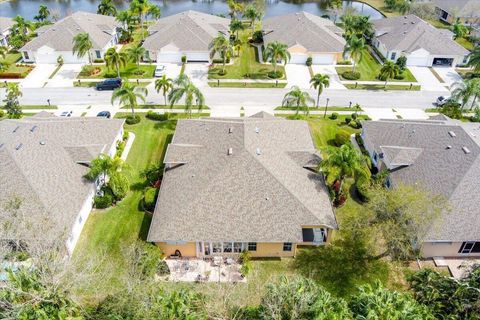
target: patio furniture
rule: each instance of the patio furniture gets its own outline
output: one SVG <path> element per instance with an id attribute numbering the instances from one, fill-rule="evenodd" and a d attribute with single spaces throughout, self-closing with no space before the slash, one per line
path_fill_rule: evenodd
<path id="1" fill-rule="evenodd" d="M 216 266 L 220 266 L 222 261 L 222 257 L 218 256 L 215 256 L 213 260 L 213 264 Z"/>

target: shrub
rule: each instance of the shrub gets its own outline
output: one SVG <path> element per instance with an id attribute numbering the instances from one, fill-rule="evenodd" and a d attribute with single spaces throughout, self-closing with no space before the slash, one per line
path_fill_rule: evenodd
<path id="1" fill-rule="evenodd" d="M 360 79 L 360 73 L 356 71 L 355 72 L 351 71 L 346 71 L 342 73 L 342 77 L 348 80 L 356 80 Z"/>
<path id="2" fill-rule="evenodd" d="M 113 203 L 114 198 L 113 194 L 109 188 L 106 187 L 102 188 L 104 195 L 102 196 L 95 196 L 94 199 L 94 206 L 99 209 L 104 209 L 110 207 Z"/>
<path id="3" fill-rule="evenodd" d="M 306 61 L 306 65 L 309 66 L 313 65 L 312 64 L 312 57 L 308 57 Z"/>
<path id="4" fill-rule="evenodd" d="M 120 157 L 122 154 L 125 148 L 126 143 L 124 142 L 126 141 L 122 140 L 117 142 L 116 151 L 116 156 Z"/>
<path id="5" fill-rule="evenodd" d="M 353 120 L 349 117 L 346 117 L 345 119 L 345 123 L 348 124 Z"/>
<path id="6" fill-rule="evenodd" d="M 471 118 L 471 121 L 474 122 L 480 122 L 480 108 L 476 107 L 474 110 L 474 114 Z"/>
<path id="7" fill-rule="evenodd" d="M 147 118 L 151 120 L 160 121 L 164 121 L 168 120 L 168 114 L 161 114 L 150 110 L 150 111 L 147 112 L 146 117 Z"/>
<path id="8" fill-rule="evenodd" d="M 283 77 L 283 73 L 280 71 L 272 71 L 268 73 L 268 77 L 274 79 L 278 79 Z"/>
<path id="9" fill-rule="evenodd" d="M 350 133 L 344 130 L 339 130 L 335 135 L 335 145 L 339 147 L 349 142 L 350 140 Z"/>
<path id="10" fill-rule="evenodd" d="M 125 122 L 129 125 L 137 124 L 138 123 L 142 120 L 141 119 L 139 115 L 128 115 Z"/>
<path id="11" fill-rule="evenodd" d="M 445 103 L 442 107 L 441 106 L 440 112 L 445 115 L 453 119 L 461 119 L 462 117 L 462 112 L 459 103 L 453 101 Z"/>
<path id="12" fill-rule="evenodd" d="M 357 192 L 359 196 L 362 201 L 368 201 L 370 196 L 369 194 L 370 188 L 370 184 L 369 180 L 365 177 L 361 177 L 356 181 L 355 185 Z"/>
<path id="13" fill-rule="evenodd" d="M 59 65 L 63 65 L 64 63 L 64 59 L 62 55 L 59 55 L 57 58 L 57 64 Z"/>
<path id="14" fill-rule="evenodd" d="M 252 42 L 257 43 L 262 43 L 263 41 L 263 32 L 259 30 L 258 30 L 254 32 L 252 36 Z"/>
<path id="15" fill-rule="evenodd" d="M 334 112 L 328 117 L 332 120 L 336 120 L 338 117 L 338 113 Z"/>
<path id="16" fill-rule="evenodd" d="M 349 124 L 349 126 L 355 129 L 360 129 L 362 127 L 360 121 L 351 121 Z"/>
<path id="17" fill-rule="evenodd" d="M 351 65 L 352 63 L 351 61 L 347 60 L 342 60 L 340 61 L 339 62 L 338 60 L 337 65 Z"/>
<path id="18" fill-rule="evenodd" d="M 100 58 L 96 58 L 94 61 L 94 63 L 104 63 L 105 62 L 104 59 Z"/>
<path id="19" fill-rule="evenodd" d="M 223 64 L 223 59 L 213 59 L 212 62 L 216 64 Z M 226 61 L 227 64 L 230 63 L 230 57 L 228 57 L 227 56 Z"/>
<path id="20" fill-rule="evenodd" d="M 407 58 L 405 56 L 402 56 L 397 59 L 396 64 L 399 68 L 402 73 L 406 68 L 407 60 Z"/>
<path id="21" fill-rule="evenodd" d="M 140 242 L 136 250 L 136 264 L 140 271 L 142 275 L 146 278 L 150 278 L 157 274 L 169 274 L 169 270 L 168 267 L 163 259 L 163 254 L 158 247 L 152 244 Z"/>
<path id="22" fill-rule="evenodd" d="M 149 211 L 153 211 L 155 207 L 157 197 L 157 193 L 158 189 L 151 187 L 149 187 L 145 189 L 143 204 L 144 204 L 144 208 Z"/>
<path id="23" fill-rule="evenodd" d="M 83 67 L 80 73 L 80 76 L 91 76 L 99 73 L 102 70 L 97 66 L 88 65 Z"/>
<path id="24" fill-rule="evenodd" d="M 405 77 L 404 73 L 400 73 L 398 74 L 393 78 L 397 80 L 401 80 L 405 79 Z"/>
<path id="25" fill-rule="evenodd" d="M 353 120 L 356 120 L 358 116 L 358 115 L 355 111 L 354 114 L 353 112 L 351 116 Z"/>
<path id="26" fill-rule="evenodd" d="M 123 199 L 126 195 L 129 189 L 129 181 L 125 174 L 122 172 L 115 172 L 115 174 L 111 174 L 110 177 L 108 184 L 111 189 L 115 199 L 116 201 Z"/>
<path id="27" fill-rule="evenodd" d="M 5 116 L 5 112 L 2 110 L 0 110 L 0 118 L 3 118 Z"/>
<path id="28" fill-rule="evenodd" d="M 184 54 L 181 58 L 181 60 L 182 64 L 188 63 L 187 62 L 187 56 L 185 55 Z"/>
<path id="29" fill-rule="evenodd" d="M 240 255 L 239 260 L 242 265 L 242 266 L 240 270 L 241 273 L 244 277 L 248 275 L 252 269 L 253 267 L 252 263 L 251 262 L 251 256 L 250 252 L 246 251 L 243 251 Z"/>

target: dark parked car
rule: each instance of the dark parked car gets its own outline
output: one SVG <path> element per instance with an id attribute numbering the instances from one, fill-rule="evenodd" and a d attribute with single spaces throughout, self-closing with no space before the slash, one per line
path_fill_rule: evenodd
<path id="1" fill-rule="evenodd" d="M 110 118 L 111 118 L 111 113 L 108 111 L 102 111 L 98 113 L 97 116 L 97 117 Z"/>
<path id="2" fill-rule="evenodd" d="M 100 91 L 103 90 L 112 90 L 116 89 L 120 87 L 122 83 L 122 80 L 117 78 L 113 79 L 107 79 L 101 82 L 100 82 L 96 85 L 96 89 Z"/>

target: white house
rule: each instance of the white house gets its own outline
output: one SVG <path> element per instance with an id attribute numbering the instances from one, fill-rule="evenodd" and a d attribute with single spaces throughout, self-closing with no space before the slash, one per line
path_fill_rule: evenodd
<path id="1" fill-rule="evenodd" d="M 31 223 L 39 223 L 38 234 L 34 234 L 36 239 L 59 239 L 65 242 L 67 252 L 72 253 L 92 208 L 94 197 L 100 184 L 84 180 L 90 161 L 102 153 L 115 156 L 117 142 L 121 140 L 123 135 L 123 120 L 98 118 L 60 118 L 47 113 L 41 113 L 36 116 L 17 120 L 5 120 L 0 122 L 0 184 L 2 188 L 0 195 L 0 213 L 7 203 L 14 198 L 20 199 L 19 213 L 26 215 L 32 219 Z M 50 225 L 46 233 L 44 226 Z"/>
<path id="2" fill-rule="evenodd" d="M 52 64 L 56 63 L 59 56 L 63 57 L 64 63 L 87 63 L 89 60 L 88 56 L 80 57 L 73 53 L 73 38 L 80 33 L 88 33 L 93 46 L 89 53 L 92 60 L 98 59 L 102 59 L 107 50 L 118 43 L 119 34 L 116 32 L 119 30 L 120 24 L 113 17 L 84 12 L 76 12 L 68 16 L 52 25 L 44 26 L 36 30 L 38 36 L 29 42 L 20 49 L 24 61 L 28 62 Z"/>
<path id="3" fill-rule="evenodd" d="M 372 43 L 385 58 L 389 60 L 395 61 L 401 56 L 407 56 L 407 66 L 456 66 L 466 63 L 469 51 L 464 48 L 453 40 L 453 33 L 446 29 L 438 29 L 418 17 L 414 15 L 408 15 L 397 17 L 387 18 L 373 21 L 375 33 Z"/>
<path id="4" fill-rule="evenodd" d="M 188 61 L 193 62 L 208 62 L 210 59 L 210 54 L 209 45 L 213 39 L 220 34 L 228 36 L 230 20 L 225 18 L 220 17 L 195 11 L 186 11 L 160 19 L 152 26 L 149 29 L 149 35 L 144 41 L 143 46 L 147 51 L 146 58 L 153 61 L 177 63 L 181 62 L 182 56 L 186 56 Z"/>
<path id="5" fill-rule="evenodd" d="M 15 24 L 13 20 L 13 19 L 6 17 L 0 17 L 0 46 L 8 46 L 10 42 L 8 42 L 11 31 L 12 26 Z"/>

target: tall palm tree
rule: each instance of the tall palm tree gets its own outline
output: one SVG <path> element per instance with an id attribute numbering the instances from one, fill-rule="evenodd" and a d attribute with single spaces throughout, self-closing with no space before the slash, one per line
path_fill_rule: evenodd
<path id="1" fill-rule="evenodd" d="M 282 61 L 286 65 L 290 59 L 291 56 L 287 45 L 279 42 L 277 42 L 279 41 L 269 42 L 264 52 L 264 58 L 266 61 L 270 61 L 273 66 L 274 70 L 274 74 L 277 75 L 277 62 L 278 60 Z"/>
<path id="2" fill-rule="evenodd" d="M 244 17 L 250 20 L 250 22 L 252 30 L 252 35 L 255 31 L 255 23 L 256 21 L 261 19 L 262 17 L 262 13 L 253 5 L 248 5 L 245 9 L 244 13 L 243 14 Z"/>
<path id="3" fill-rule="evenodd" d="M 451 88 L 452 98 L 461 103 L 462 110 L 472 97 L 474 97 L 472 104 L 472 109 L 476 101 L 477 98 L 480 93 L 480 79 L 473 79 L 465 81 L 459 81 L 454 83 Z"/>
<path id="4" fill-rule="evenodd" d="M 367 36 L 372 33 L 373 29 L 373 25 L 371 21 L 369 16 L 357 16 L 354 27 L 355 33 L 359 36 L 367 35 L 365 36 Z"/>
<path id="5" fill-rule="evenodd" d="M 234 0 L 227 0 L 227 4 L 229 8 L 229 14 L 231 18 L 232 19 L 236 19 L 239 12 L 240 14 L 244 9 L 244 5 L 241 3 L 237 2 Z"/>
<path id="6" fill-rule="evenodd" d="M 173 82 L 173 87 L 170 91 L 168 95 L 168 99 L 170 103 L 171 107 L 178 102 L 183 98 L 185 103 L 185 109 L 189 114 L 191 118 L 191 109 L 195 98 L 195 104 L 200 111 L 204 105 L 205 101 L 204 97 L 200 90 L 191 82 L 187 75 L 181 73 Z"/>
<path id="7" fill-rule="evenodd" d="M 73 54 L 76 54 L 78 58 L 83 58 L 86 54 L 88 57 L 89 63 L 92 64 L 91 56 L 90 51 L 93 47 L 92 41 L 91 41 L 88 33 L 78 33 L 73 39 L 73 48 L 72 50 Z"/>
<path id="8" fill-rule="evenodd" d="M 161 16 L 161 11 L 160 7 L 154 4 L 151 4 L 148 10 L 147 15 L 148 16 L 152 17 L 153 19 L 158 20 Z"/>
<path id="9" fill-rule="evenodd" d="M 476 72 L 480 71 L 480 45 L 477 45 L 470 53 L 468 56 L 468 66 L 473 67 Z"/>
<path id="10" fill-rule="evenodd" d="M 138 99 L 141 99 L 144 103 L 148 94 L 148 90 L 144 87 L 137 86 L 127 81 L 123 81 L 122 86 L 118 88 L 113 91 L 111 100 L 112 106 L 118 100 L 122 106 L 127 106 L 131 108 L 132 114 L 134 117 L 135 113 L 135 109 L 138 105 Z"/>
<path id="11" fill-rule="evenodd" d="M 113 47 L 108 49 L 104 56 L 107 68 L 111 69 L 111 67 L 115 66 L 117 73 L 117 77 L 120 78 L 120 68 L 125 66 L 127 62 L 127 57 L 125 53 L 123 52 L 119 52 Z"/>
<path id="12" fill-rule="evenodd" d="M 167 105 L 167 94 L 173 87 L 173 83 L 172 85 L 173 80 L 171 78 L 167 78 L 166 75 L 163 75 L 163 77 L 155 81 L 155 88 L 158 94 L 161 90 L 164 98 L 165 106 Z"/>
<path id="13" fill-rule="evenodd" d="M 399 71 L 399 68 L 397 64 L 390 60 L 389 60 L 385 62 L 380 71 L 380 77 L 381 79 L 385 79 L 385 83 L 384 86 L 386 89 L 387 83 L 389 78 L 394 78 L 398 75 Z"/>
<path id="14" fill-rule="evenodd" d="M 136 64 L 139 71 L 140 67 L 140 62 L 142 58 L 143 57 L 144 57 L 146 51 L 145 48 L 144 48 L 140 46 L 131 46 L 125 50 L 126 55 L 128 59 Z"/>
<path id="15" fill-rule="evenodd" d="M 138 16 L 139 18 L 142 31 L 141 36 L 142 34 L 142 39 L 144 39 L 144 19 L 145 21 L 147 15 L 151 15 L 155 17 L 160 17 L 161 12 L 159 7 L 153 4 L 148 0 L 133 0 L 130 4 L 130 11 Z"/>
<path id="16" fill-rule="evenodd" d="M 282 102 L 282 106 L 296 107 L 296 112 L 295 116 L 299 114 L 300 108 L 304 108 L 304 112 L 307 116 L 309 113 L 309 105 L 313 105 L 315 101 L 314 100 L 307 91 L 303 91 L 297 86 L 293 86 L 290 91 L 286 93 L 284 97 Z"/>
<path id="17" fill-rule="evenodd" d="M 238 38 L 239 40 L 239 31 L 244 30 L 245 28 L 244 24 L 240 20 L 236 19 L 233 19 L 230 24 L 230 30 L 231 34 L 235 34 L 237 40 Z"/>
<path id="18" fill-rule="evenodd" d="M 459 18 L 457 18 L 454 23 L 450 28 L 450 29 L 454 34 L 454 39 L 460 38 L 464 37 L 467 33 L 468 31 L 467 27 L 461 22 Z"/>
<path id="19" fill-rule="evenodd" d="M 354 16 L 349 14 L 345 14 L 339 18 L 342 24 L 343 29 L 345 33 L 345 38 L 348 39 L 355 33 L 355 25 Z"/>
<path id="20" fill-rule="evenodd" d="M 97 9 L 97 14 L 99 14 L 109 16 L 114 16 L 117 14 L 117 10 L 112 0 L 102 0 L 98 6 Z"/>
<path id="21" fill-rule="evenodd" d="M 128 32 L 130 28 L 129 26 L 132 24 L 134 19 L 133 18 L 132 12 L 129 10 L 121 10 L 123 11 L 118 11 L 116 15 L 116 20 L 122 23 L 123 29 Z"/>
<path id="22" fill-rule="evenodd" d="M 220 55 L 222 59 L 222 74 L 226 73 L 225 67 L 227 59 L 229 56 L 233 55 L 233 47 L 229 39 L 226 38 L 223 34 L 219 34 L 218 36 L 213 39 L 209 45 L 210 55 L 210 57 L 212 60 L 216 53 L 220 53 Z"/>
<path id="23" fill-rule="evenodd" d="M 327 75 L 323 75 L 319 73 L 317 73 L 310 79 L 310 83 L 313 88 L 317 90 L 317 99 L 316 106 L 318 109 L 319 105 L 319 100 L 320 96 L 323 91 L 324 88 L 328 88 L 330 83 L 329 79 L 331 78 Z"/>
<path id="24" fill-rule="evenodd" d="M 39 10 L 37 15 L 33 18 L 36 20 L 42 22 L 48 19 L 50 12 L 47 6 L 42 4 L 42 5 L 39 6 Z"/>
<path id="25" fill-rule="evenodd" d="M 472 82 L 473 89 L 473 93 L 474 97 L 471 104 L 470 109 L 471 110 L 475 107 L 477 103 L 477 99 L 480 95 L 480 78 L 475 78 L 468 81 L 471 82 Z"/>
<path id="26" fill-rule="evenodd" d="M 365 42 L 363 38 L 359 38 L 354 35 L 347 41 L 347 45 L 345 47 L 344 51 L 344 55 L 349 55 L 353 60 L 353 72 L 355 72 L 356 68 L 356 64 L 362 60 L 364 51 L 366 47 Z"/>
<path id="27" fill-rule="evenodd" d="M 348 178 L 355 178 L 355 180 L 361 177 L 370 177 L 370 172 L 368 166 L 368 160 L 357 150 L 351 146 L 352 145 L 348 143 L 343 145 L 339 148 L 330 146 L 325 149 L 325 156 L 318 168 L 323 171 L 326 177 L 327 182 L 331 185 L 338 181 L 340 184 L 338 193 L 341 193 L 344 181 Z"/>

